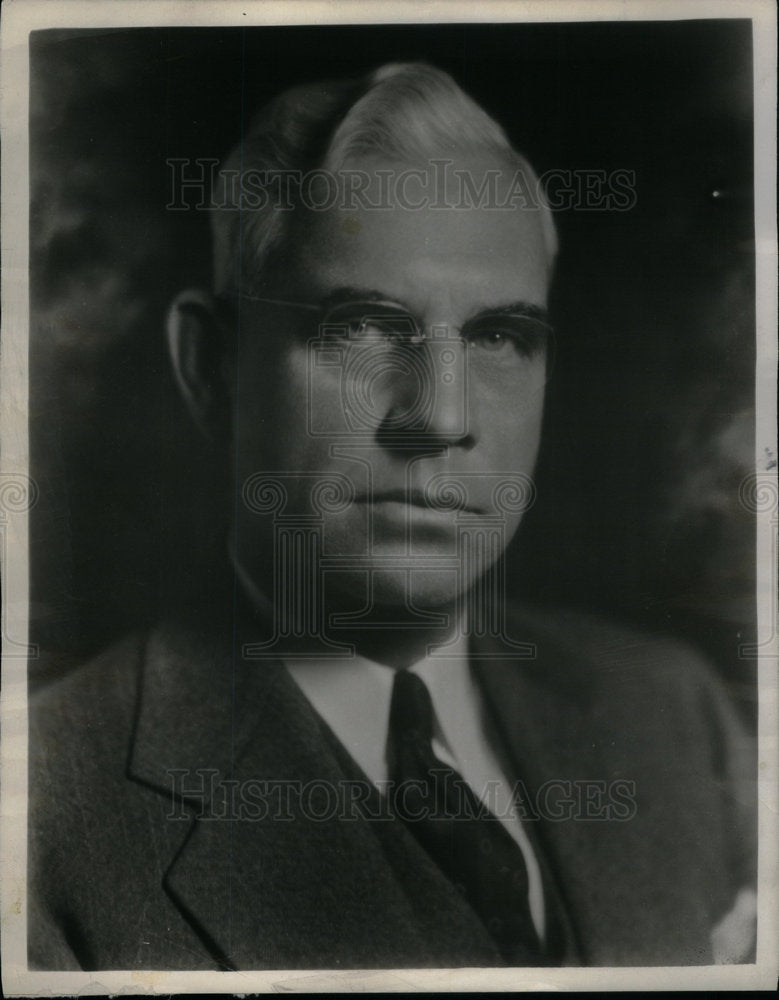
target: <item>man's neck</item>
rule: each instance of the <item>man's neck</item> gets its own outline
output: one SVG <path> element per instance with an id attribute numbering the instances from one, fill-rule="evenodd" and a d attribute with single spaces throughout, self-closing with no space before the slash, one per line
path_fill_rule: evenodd
<path id="1" fill-rule="evenodd" d="M 396 605 L 378 605 L 356 615 L 344 614 L 344 602 L 335 594 L 322 611 L 322 623 L 331 623 L 322 629 L 325 638 L 344 647 L 352 646 L 357 654 L 373 661 L 398 669 L 403 669 L 423 659 L 433 648 L 446 645 L 454 641 L 463 625 L 458 616 L 457 600 L 453 600 L 443 605 L 421 610 L 407 602 Z M 265 588 L 248 573 L 237 558 L 233 556 L 232 560 L 241 588 L 253 609 L 269 623 L 274 622 L 277 611 Z M 305 638 L 290 643 L 291 655 L 305 653 Z"/>
<path id="2" fill-rule="evenodd" d="M 452 642 L 457 634 L 457 621 L 454 614 L 442 612 L 448 618 L 446 626 L 420 628 L 416 627 L 380 626 L 333 630 L 330 637 L 354 646 L 356 653 L 370 660 L 398 669 L 406 668 L 423 659 L 432 649 Z"/>

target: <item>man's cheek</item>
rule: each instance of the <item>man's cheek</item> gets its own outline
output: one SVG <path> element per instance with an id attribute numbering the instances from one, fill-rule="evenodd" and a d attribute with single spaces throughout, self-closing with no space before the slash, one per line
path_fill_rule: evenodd
<path id="1" fill-rule="evenodd" d="M 541 415 L 534 413 L 507 426 L 483 435 L 484 445 L 488 453 L 486 460 L 492 472 L 520 473 L 527 476 L 533 475 L 539 450 L 541 435 Z"/>

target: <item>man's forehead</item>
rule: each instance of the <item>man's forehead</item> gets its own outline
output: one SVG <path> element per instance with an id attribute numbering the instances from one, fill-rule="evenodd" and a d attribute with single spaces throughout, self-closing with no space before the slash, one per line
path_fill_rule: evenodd
<path id="1" fill-rule="evenodd" d="M 516 204 L 522 201 L 521 188 L 526 191 L 528 200 L 535 199 L 535 178 L 532 170 L 524 160 L 509 151 L 497 151 L 481 149 L 459 150 L 452 148 L 427 157 L 397 159 L 374 153 L 349 158 L 338 165 L 331 165 L 310 175 L 312 201 L 315 189 L 324 206 L 338 194 L 338 206 L 343 207 L 375 206 L 408 210 L 424 201 L 439 209 L 465 207 L 479 204 L 492 208 L 509 200 Z"/>
<path id="2" fill-rule="evenodd" d="M 466 183 L 482 189 L 480 199 L 459 194 L 451 186 L 447 191 L 435 187 L 441 176 L 441 168 L 435 164 L 365 164 L 360 168 L 373 182 L 385 184 L 382 203 L 350 198 L 321 210 L 305 208 L 296 227 L 294 255 L 298 263 L 299 276 L 323 289 L 348 285 L 386 290 L 389 295 L 419 298 L 425 289 L 442 293 L 448 288 L 470 298 L 477 290 L 496 302 L 522 300 L 545 302 L 550 260 L 539 208 L 518 198 L 507 200 L 514 179 L 508 166 L 493 158 L 459 162 L 458 170 L 468 171 Z M 342 192 L 349 193 L 349 184 L 356 184 L 345 173 L 339 180 Z"/>

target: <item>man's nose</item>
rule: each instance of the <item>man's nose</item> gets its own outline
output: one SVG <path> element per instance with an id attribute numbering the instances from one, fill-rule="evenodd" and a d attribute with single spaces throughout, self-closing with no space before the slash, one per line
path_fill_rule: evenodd
<path id="1" fill-rule="evenodd" d="M 392 404 L 385 426 L 392 425 L 395 433 L 410 434 L 440 444 L 455 444 L 470 439 L 467 356 L 467 345 L 445 325 L 431 326 L 419 341 L 404 349 L 415 352 L 415 378 L 401 378 L 395 381 Z"/>

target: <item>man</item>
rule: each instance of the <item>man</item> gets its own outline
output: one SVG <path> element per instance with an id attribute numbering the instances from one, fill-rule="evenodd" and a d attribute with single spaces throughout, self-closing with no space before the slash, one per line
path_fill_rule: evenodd
<path id="1" fill-rule="evenodd" d="M 184 292 L 170 310 L 169 339 L 178 382 L 197 421 L 227 457 L 221 473 L 232 484 L 228 572 L 216 572 L 177 614 L 146 636 L 135 636 L 44 692 L 31 711 L 30 965 L 43 968 L 315 968 L 526 965 L 668 965 L 750 961 L 753 933 L 752 749 L 707 668 L 690 649 L 566 613 L 509 608 L 503 590 L 503 554 L 531 500 L 551 342 L 545 309 L 557 240 L 533 173 L 496 124 L 443 73 L 424 65 L 389 65 L 360 80 L 307 86 L 280 95 L 256 118 L 222 172 L 223 188 L 215 192 L 215 293 Z"/>

